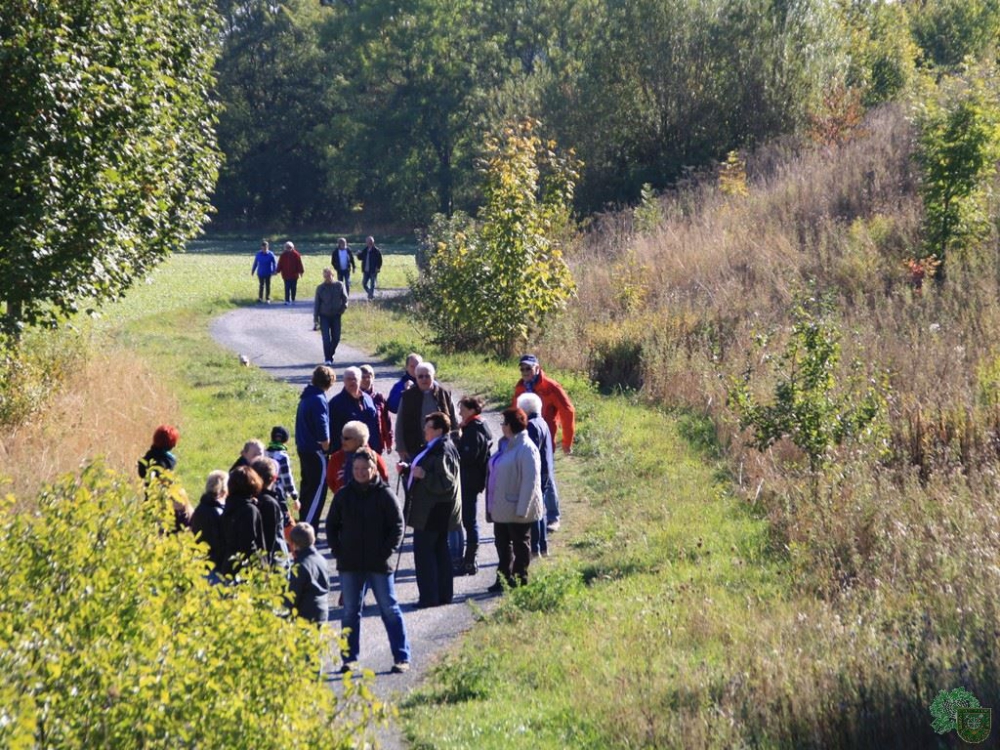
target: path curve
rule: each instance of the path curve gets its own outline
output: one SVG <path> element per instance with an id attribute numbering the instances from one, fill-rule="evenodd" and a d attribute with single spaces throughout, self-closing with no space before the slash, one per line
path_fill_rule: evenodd
<path id="1" fill-rule="evenodd" d="M 480 570 L 477 576 L 456 577 L 453 604 L 418 611 L 414 606 L 418 598 L 412 557 L 412 531 L 407 529 L 396 587 L 411 645 L 412 669 L 402 676 L 389 673 L 392 663 L 387 637 L 372 596 L 366 598 L 361 627 L 360 665 L 376 673 L 374 689 L 379 698 L 395 702 L 415 687 L 441 653 L 475 622 L 476 610 L 490 610 L 496 599 L 485 591 L 496 579 L 497 559 L 491 525 L 486 523 L 484 504 L 480 502 Z M 241 307 L 214 319 L 210 325 L 210 334 L 218 344 L 234 352 L 234 366 L 238 366 L 237 355 L 245 355 L 256 366 L 299 391 L 308 383 L 315 365 L 322 364 L 322 347 L 318 332 L 312 331 L 312 301 L 300 301 L 290 306 L 279 303 Z M 346 367 L 371 363 L 376 373 L 375 390 L 386 394 L 402 373 L 396 365 L 377 360 L 342 341 L 333 360 L 339 381 L 328 395 L 332 397 L 340 391 L 341 374 Z M 399 728 L 395 726 L 379 737 L 384 748 L 405 747 Z M 330 567 L 334 585 L 330 610 L 331 621 L 340 622 L 340 608 L 336 606 L 339 584 L 332 561 Z M 501 433 L 499 413 L 488 411 L 483 415 L 494 436 L 494 444 Z M 396 488 L 396 454 L 385 458 L 390 471 L 390 488 Z M 319 524 L 319 545 L 326 555 L 325 521 Z M 300 475 L 293 444 L 290 453 L 296 478 Z M 351 304 L 362 305 L 369 303 L 360 295 L 351 295 Z M 452 388 L 452 396 L 456 401 L 464 394 Z M 345 326 L 344 339 L 349 340 L 352 332 Z M 329 494 L 324 512 L 330 508 Z M 287 417 L 294 424 L 294 414 Z"/>

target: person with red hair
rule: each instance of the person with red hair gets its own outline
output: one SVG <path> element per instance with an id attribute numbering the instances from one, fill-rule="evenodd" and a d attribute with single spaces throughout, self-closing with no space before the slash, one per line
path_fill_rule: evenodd
<path id="1" fill-rule="evenodd" d="M 171 425 L 160 425 L 154 432 L 151 447 L 138 463 L 138 474 L 145 482 L 147 499 L 150 495 L 150 491 L 155 482 L 163 490 L 168 492 L 173 505 L 175 523 L 174 532 L 190 527 L 194 509 L 188 501 L 186 493 L 179 483 L 175 483 L 170 475 L 176 468 L 177 459 L 171 451 L 177 444 L 179 437 L 178 429 Z M 160 476 L 165 472 L 168 476 Z"/>
<path id="2" fill-rule="evenodd" d="M 169 425 L 160 425 L 154 432 L 151 446 L 144 456 L 138 463 L 138 471 L 140 478 L 147 480 L 148 485 L 162 470 L 171 471 L 175 469 L 177 460 L 175 455 L 171 452 L 179 440 L 179 433 L 176 427 Z"/>

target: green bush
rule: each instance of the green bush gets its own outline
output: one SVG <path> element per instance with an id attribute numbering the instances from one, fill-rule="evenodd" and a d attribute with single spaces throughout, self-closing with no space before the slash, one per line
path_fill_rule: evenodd
<path id="1" fill-rule="evenodd" d="M 989 235 L 990 227 L 987 206 L 989 180 L 996 172 L 996 162 L 1000 154 L 1000 104 L 995 88 L 999 78 L 995 66 L 979 66 L 965 71 L 963 76 L 944 79 L 938 89 L 925 96 L 917 115 L 919 147 L 916 155 L 921 174 L 921 193 L 925 211 L 923 230 L 926 253 L 934 256 L 944 265 L 948 253 L 976 246 Z"/>
<path id="2" fill-rule="evenodd" d="M 90 466 L 77 481 L 70 477 L 39 495 L 35 513 L 13 514 L 13 496 L 3 500 L 4 529 L 0 537 L 0 700 L 0 746 L 11 748 L 45 747 L 158 748 L 343 748 L 359 746 L 367 723 L 383 717 L 386 709 L 372 699 L 365 686 L 347 682 L 339 698 L 321 675 L 322 656 L 337 643 L 330 634 L 283 615 L 284 577 L 259 571 L 240 587 L 209 585 L 202 550 L 189 534 L 162 534 L 157 531 L 171 515 L 168 500 L 143 500 L 131 482 L 98 466 Z"/>
<path id="3" fill-rule="evenodd" d="M 505 127 L 500 137 L 487 139 L 483 168 L 485 202 L 475 221 L 460 213 L 450 217 L 436 216 L 424 239 L 420 275 L 411 285 L 439 345 L 452 350 L 474 349 L 509 356 L 560 309 L 574 292 L 574 284 L 556 239 L 567 226 L 577 167 L 574 156 L 557 154 L 553 141 L 544 142 L 537 134 L 538 124 L 530 119 Z"/>
<path id="4" fill-rule="evenodd" d="M 826 301 L 810 299 L 796 304 L 791 313 L 794 321 L 791 337 L 777 364 L 777 379 L 772 404 L 761 404 L 750 391 L 750 371 L 742 380 L 732 379 L 728 402 L 739 415 L 741 428 L 752 428 L 754 446 L 763 452 L 782 439 L 788 439 L 808 456 L 811 471 L 818 471 L 828 459 L 828 450 L 846 440 L 875 434 L 886 411 L 885 399 L 879 389 L 870 384 L 863 390 L 857 382 L 838 387 L 837 378 L 840 355 L 839 330 L 831 318 Z"/>

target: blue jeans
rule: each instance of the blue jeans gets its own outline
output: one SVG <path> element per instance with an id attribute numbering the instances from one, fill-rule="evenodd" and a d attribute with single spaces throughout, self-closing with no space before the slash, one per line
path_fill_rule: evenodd
<path id="1" fill-rule="evenodd" d="M 377 272 L 373 273 L 365 272 L 363 275 L 363 287 L 365 290 L 369 299 L 373 299 L 375 291 L 378 273 Z"/>
<path id="2" fill-rule="evenodd" d="M 319 318 L 323 346 L 324 360 L 332 360 L 341 338 L 341 315 L 327 316 L 320 315 Z"/>
<path id="3" fill-rule="evenodd" d="M 410 647 L 405 626 L 394 588 L 394 575 L 369 572 L 348 572 L 340 571 L 339 575 L 343 597 L 342 628 L 350 630 L 347 636 L 348 647 L 344 659 L 345 663 L 355 662 L 359 656 L 361 613 L 366 586 L 373 591 L 388 638 L 394 662 L 410 662 Z"/>
<path id="4" fill-rule="evenodd" d="M 547 537 L 547 519 L 544 517 L 531 524 L 530 535 L 530 544 L 532 554 L 543 553 L 548 554 Z"/>
<path id="5" fill-rule="evenodd" d="M 351 273 L 350 270 L 342 271 L 337 269 L 336 273 L 337 273 L 338 280 L 344 283 L 347 294 L 351 293 L 350 292 L 350 277 Z"/>
<path id="6" fill-rule="evenodd" d="M 560 520 L 560 513 L 558 492 L 556 486 L 553 475 L 550 475 L 549 481 L 543 490 L 543 499 L 545 507 L 547 520 L 548 523 L 553 523 Z"/>
<path id="7" fill-rule="evenodd" d="M 448 545 L 448 531 L 415 530 L 413 534 L 413 544 L 414 564 L 419 596 L 419 604 L 425 606 L 435 606 L 451 603 L 453 596 L 453 575 L 450 552 Z"/>

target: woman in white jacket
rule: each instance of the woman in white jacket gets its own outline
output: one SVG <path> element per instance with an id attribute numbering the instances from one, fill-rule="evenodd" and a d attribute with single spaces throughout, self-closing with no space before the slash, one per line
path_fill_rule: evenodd
<path id="1" fill-rule="evenodd" d="M 503 440 L 500 448 L 490 459 L 487 487 L 487 517 L 494 525 L 495 542 L 499 558 L 497 582 L 487 590 L 493 593 L 503 592 L 504 581 L 511 587 L 527 584 L 530 559 L 530 531 L 532 524 L 542 518 L 543 506 L 540 481 L 541 465 L 539 451 L 527 433 L 527 416 L 522 409 L 510 408 L 503 412 L 502 419 Z"/>

